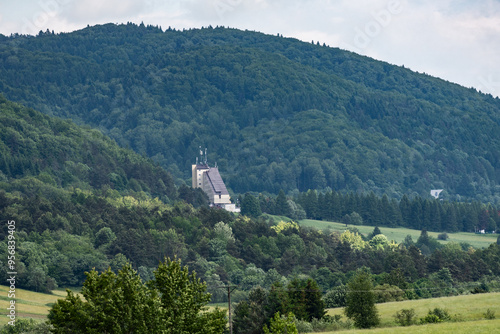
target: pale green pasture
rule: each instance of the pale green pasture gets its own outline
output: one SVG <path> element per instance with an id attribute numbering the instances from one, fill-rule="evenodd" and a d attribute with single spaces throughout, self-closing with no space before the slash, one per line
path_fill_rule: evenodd
<path id="1" fill-rule="evenodd" d="M 446 241 L 438 240 L 444 244 L 451 242 L 457 242 L 455 243 L 465 242 L 476 248 L 486 248 L 491 244 L 496 242 L 498 235 L 496 234 L 480 234 L 460 232 L 458 233 L 448 233 L 449 239 Z M 378 227 L 381 231 L 389 240 L 393 240 L 399 243 L 405 239 L 407 235 L 411 236 L 414 242 L 416 242 L 422 231 L 404 228 L 400 228 Z M 337 231 L 341 233 L 346 230 L 346 225 L 341 223 L 306 219 L 298 221 L 299 225 L 313 227 L 322 230 Z M 348 227 L 353 227 L 358 229 L 362 234 L 367 235 L 372 232 L 374 228 L 373 226 L 358 225 L 348 225 Z M 429 235 L 437 239 L 439 232 L 428 232 Z"/>
<path id="2" fill-rule="evenodd" d="M 435 308 L 446 309 L 457 323 L 459 327 L 466 326 L 470 321 L 479 322 L 485 319 L 484 315 L 488 309 L 494 312 L 497 318 L 500 319 L 500 293 L 486 293 L 488 294 L 465 295 L 461 296 L 447 297 L 429 299 L 411 300 L 407 301 L 376 304 L 377 309 L 381 319 L 381 327 L 392 327 L 397 326 L 394 320 L 394 315 L 402 309 L 414 309 L 416 314 L 417 319 L 422 318 L 431 310 Z M 345 321 L 343 312 L 343 308 L 328 309 L 328 315 L 341 315 Z M 424 326 L 411 326 L 418 327 L 415 332 L 409 330 L 408 333 L 427 333 L 425 332 L 420 332 L 421 328 L 434 328 L 431 324 Z M 404 331 L 406 334 L 408 328 L 400 327 L 396 327 L 400 332 Z M 489 320 L 483 324 L 488 326 L 496 321 Z M 453 328 L 455 322 L 445 324 Z M 374 331 L 374 333 L 386 333 L 383 331 Z M 358 331 L 352 331 L 354 334 Z M 388 334 L 393 332 L 387 331 Z M 483 332 L 486 333 L 494 333 L 492 332 Z"/>
<path id="3" fill-rule="evenodd" d="M 64 299 L 67 295 L 66 291 L 60 290 L 55 290 L 50 294 L 40 293 L 16 288 L 15 292 L 16 318 L 26 318 L 45 319 L 52 305 L 59 299 Z M 8 322 L 10 318 L 7 318 L 7 308 L 10 304 L 9 291 L 9 287 L 0 284 L 0 326 L 2 326 Z"/>
<path id="4" fill-rule="evenodd" d="M 435 324 L 420 325 L 416 326 L 402 327 L 378 328 L 365 330 L 350 330 L 342 331 L 342 333 L 357 334 L 363 333 L 364 334 L 400 334 L 398 333 L 413 334 L 460 334 L 464 333 L 471 334 L 491 334 L 500 332 L 500 319 L 496 319 L 494 320 L 487 320 L 463 322 L 447 322 Z M 338 333 L 338 331 L 332 332 L 324 332 L 321 334 L 331 334 Z"/>

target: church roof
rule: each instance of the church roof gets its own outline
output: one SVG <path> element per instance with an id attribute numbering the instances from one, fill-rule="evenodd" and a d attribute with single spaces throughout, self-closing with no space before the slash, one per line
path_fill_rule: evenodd
<path id="1" fill-rule="evenodd" d="M 222 195 L 227 195 L 229 194 L 225 185 L 221 177 L 217 167 L 211 167 L 206 173 L 206 174 L 214 192 L 214 193 Z"/>

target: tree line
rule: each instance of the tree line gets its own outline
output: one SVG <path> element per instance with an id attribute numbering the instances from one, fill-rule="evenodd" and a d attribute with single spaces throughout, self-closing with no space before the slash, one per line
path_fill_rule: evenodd
<path id="1" fill-rule="evenodd" d="M 239 199 L 244 214 L 257 217 L 262 213 L 287 216 L 296 219 L 312 219 L 341 222 L 351 225 L 362 225 L 394 227 L 405 227 L 413 229 L 441 232 L 477 232 L 481 231 L 493 233 L 500 228 L 500 211 L 496 205 L 475 202 L 465 202 L 445 201 L 417 196 L 411 198 L 405 194 L 400 200 L 390 198 L 386 195 L 377 196 L 373 193 L 363 193 L 309 190 L 305 192 L 301 192 L 294 196 L 287 198 L 282 190 L 277 196 L 261 195 L 256 196 L 249 193 Z"/>

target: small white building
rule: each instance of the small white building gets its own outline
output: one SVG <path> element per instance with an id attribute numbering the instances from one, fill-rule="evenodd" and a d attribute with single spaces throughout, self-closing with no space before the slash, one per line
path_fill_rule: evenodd
<path id="1" fill-rule="evenodd" d="M 208 195 L 211 206 L 217 206 L 225 209 L 231 212 L 238 212 L 241 210 L 233 203 L 231 203 L 230 196 L 219 172 L 218 167 L 209 167 L 206 160 L 200 164 L 197 159 L 197 163 L 192 165 L 192 188 L 201 188 Z"/>

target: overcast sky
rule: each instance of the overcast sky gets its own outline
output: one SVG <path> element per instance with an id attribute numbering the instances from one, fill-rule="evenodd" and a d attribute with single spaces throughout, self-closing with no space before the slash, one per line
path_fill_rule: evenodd
<path id="1" fill-rule="evenodd" d="M 294 37 L 308 42 L 313 41 L 344 49 L 435 76 L 469 87 L 474 87 L 485 93 L 500 97 L 500 0 L 281 0 L 65 0 L 0 0 L 0 33 L 7 35 L 17 33 L 34 35 L 39 31 L 49 29 L 58 32 L 68 32 L 97 24 L 135 22 L 179 29 L 222 25 L 228 27 L 252 30 L 274 35 L 278 33 L 286 37 Z"/>

